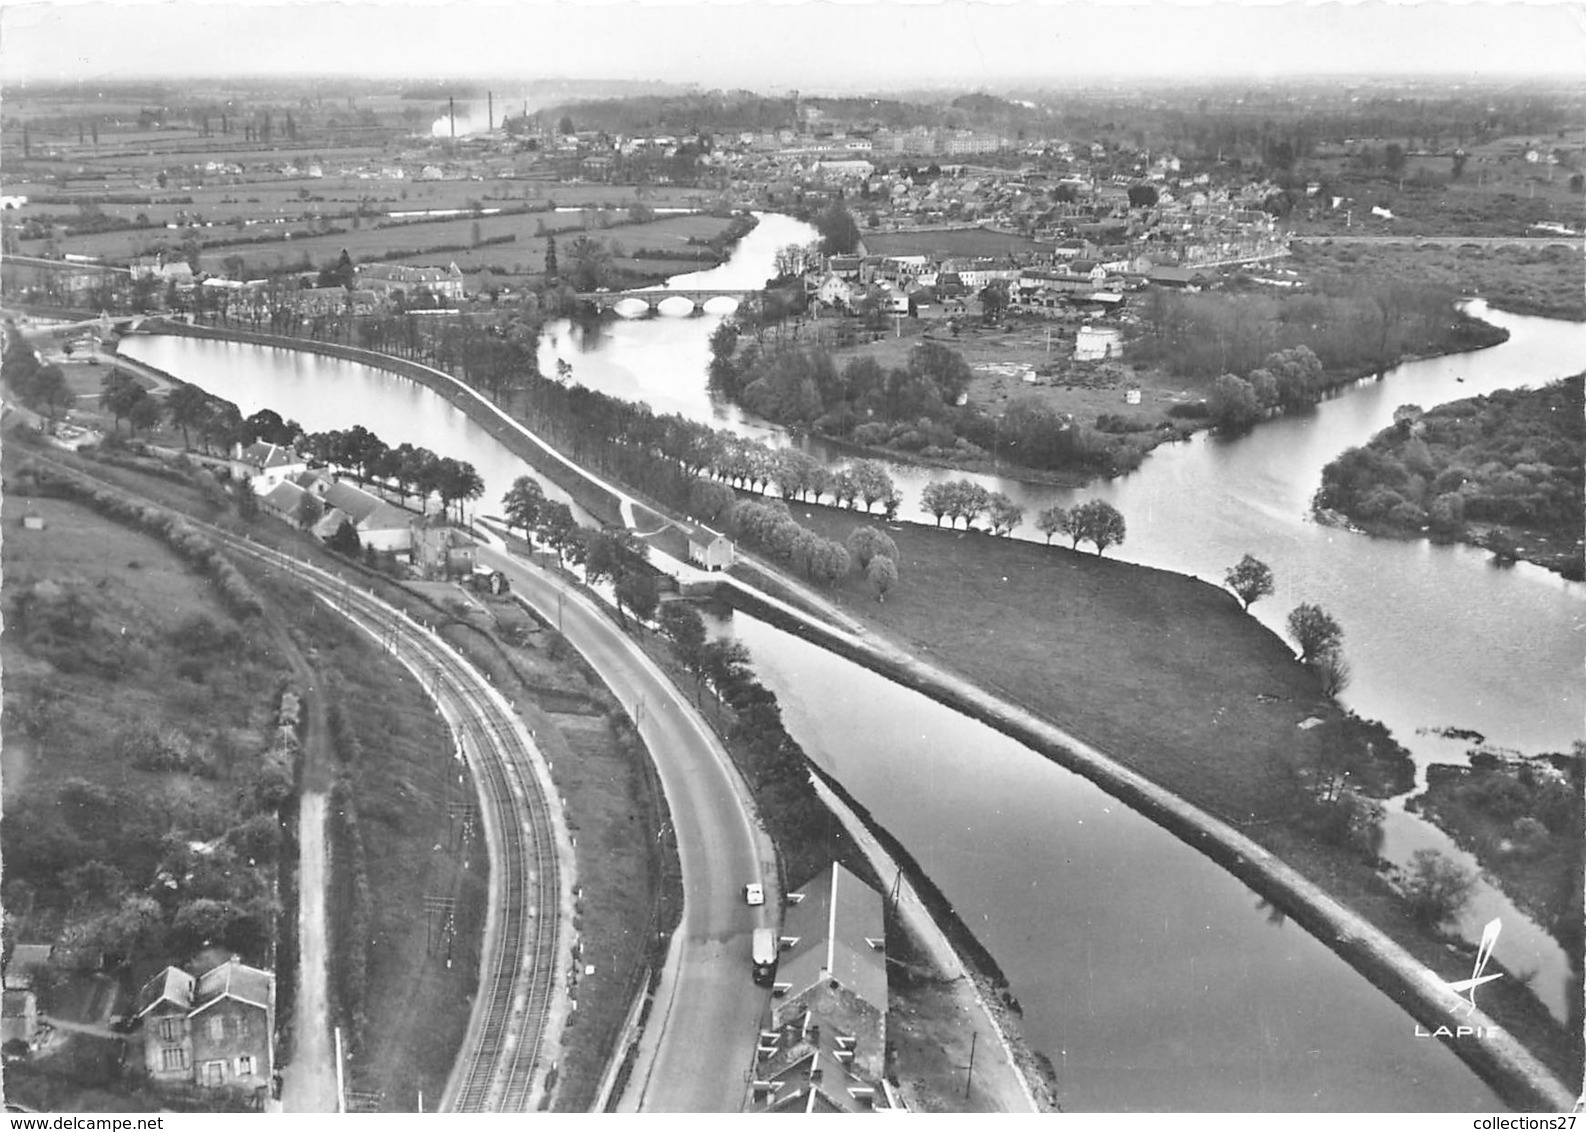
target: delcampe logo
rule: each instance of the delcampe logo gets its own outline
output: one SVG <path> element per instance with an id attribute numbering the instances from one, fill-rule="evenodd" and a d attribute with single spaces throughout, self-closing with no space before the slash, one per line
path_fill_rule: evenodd
<path id="1" fill-rule="evenodd" d="M 1425 972 L 1427 978 L 1448 994 L 1452 1001 L 1447 1009 L 1452 1013 L 1469 1019 L 1476 1011 L 1475 988 L 1503 977 L 1501 972 L 1488 975 L 1485 972 L 1501 930 L 1501 921 L 1496 918 L 1485 924 L 1470 978 L 1447 982 L 1430 971 Z M 1441 1026 L 1431 1032 L 1417 1024 L 1416 1037 L 1446 1037 L 1483 1036 L 1490 1027 Z"/>

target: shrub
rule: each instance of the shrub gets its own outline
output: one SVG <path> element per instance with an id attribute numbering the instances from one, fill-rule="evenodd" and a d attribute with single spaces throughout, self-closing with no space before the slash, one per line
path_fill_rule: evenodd
<path id="1" fill-rule="evenodd" d="M 1436 927 L 1457 916 L 1468 901 L 1475 879 L 1474 875 L 1435 849 L 1419 849 L 1412 856 L 1409 874 L 1402 883 L 1402 893 L 1412 915 L 1429 926 Z"/>

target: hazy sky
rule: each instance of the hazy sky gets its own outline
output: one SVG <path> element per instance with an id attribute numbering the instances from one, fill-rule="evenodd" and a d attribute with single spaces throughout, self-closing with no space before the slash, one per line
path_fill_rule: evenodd
<path id="1" fill-rule="evenodd" d="M 241 0 L 146 0 L 120 3 L 0 0 L 0 73 L 9 81 L 160 75 L 324 73 L 662 79 L 718 87 L 820 90 L 954 84 L 992 87 L 1086 74 L 1280 77 L 1300 73 L 1445 73 L 1479 77 L 1532 73 L 1586 75 L 1586 6 L 1581 3 L 1303 3 L 1119 3 L 953 0 L 691 2 L 687 0 L 430 0 L 299 0 L 295 3 L 254 3 Z"/>

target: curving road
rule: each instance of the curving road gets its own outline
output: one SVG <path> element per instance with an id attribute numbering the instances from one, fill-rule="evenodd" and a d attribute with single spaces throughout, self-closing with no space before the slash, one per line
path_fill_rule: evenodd
<path id="1" fill-rule="evenodd" d="M 750 972 L 750 939 L 755 926 L 775 926 L 774 909 L 779 905 L 773 852 L 765 835 L 751 822 L 752 807 L 722 746 L 683 694 L 621 630 L 584 595 L 555 575 L 514 556 L 480 545 L 479 562 L 505 573 L 518 593 L 570 641 L 632 715 L 657 767 L 675 827 L 685 898 L 683 918 L 673 942 L 621 1111 L 692 1112 L 737 1112 L 744 1107 L 750 1063 L 770 991 L 754 986 Z M 743 883 L 759 877 L 768 886 L 765 906 L 751 909 L 743 901 Z"/>

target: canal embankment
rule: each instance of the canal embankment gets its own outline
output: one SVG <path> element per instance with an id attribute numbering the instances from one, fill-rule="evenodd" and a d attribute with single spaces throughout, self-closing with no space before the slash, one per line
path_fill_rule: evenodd
<path id="1" fill-rule="evenodd" d="M 1451 1020 L 1447 998 L 1425 962 L 1375 924 L 1333 898 L 1321 885 L 1303 875 L 1251 838 L 1025 708 L 1006 702 L 965 679 L 923 662 L 896 645 L 839 631 L 775 602 L 762 600 L 743 587 L 722 585 L 719 595 L 737 608 L 988 725 L 1089 780 L 1221 866 L 1280 909 L 1387 994 L 1431 1033 Z M 1480 1011 L 1462 1024 L 1485 1027 L 1482 1039 L 1453 1039 L 1447 1044 L 1509 1103 L 1526 1110 L 1554 1110 L 1573 1103 L 1572 1096 L 1546 1064 L 1495 1019 Z"/>

